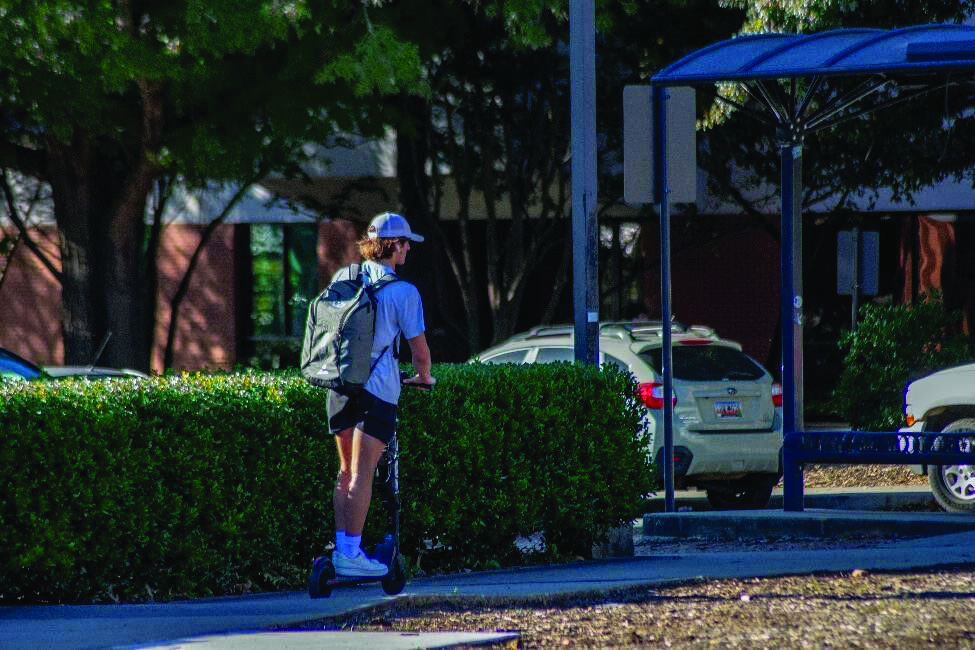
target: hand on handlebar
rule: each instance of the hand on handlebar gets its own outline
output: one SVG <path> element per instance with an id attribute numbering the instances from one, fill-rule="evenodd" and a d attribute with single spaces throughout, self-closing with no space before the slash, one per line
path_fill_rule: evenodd
<path id="1" fill-rule="evenodd" d="M 413 376 L 406 375 L 402 376 L 401 382 L 405 385 L 410 385 L 422 390 L 431 390 L 436 383 L 436 378 L 431 375 L 425 378 L 418 374 Z"/>

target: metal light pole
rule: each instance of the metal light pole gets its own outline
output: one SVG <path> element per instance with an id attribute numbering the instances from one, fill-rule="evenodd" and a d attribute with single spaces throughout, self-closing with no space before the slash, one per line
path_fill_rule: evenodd
<path id="1" fill-rule="evenodd" d="M 598 291 L 598 238 L 596 177 L 595 56 L 594 0 L 570 0 L 570 67 L 572 232 L 574 328 L 575 360 L 590 364 L 598 363 L 599 300 Z"/>

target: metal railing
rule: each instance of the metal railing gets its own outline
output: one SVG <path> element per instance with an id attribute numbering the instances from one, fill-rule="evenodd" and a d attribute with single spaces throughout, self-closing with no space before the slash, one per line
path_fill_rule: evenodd
<path id="1" fill-rule="evenodd" d="M 935 432 L 798 431 L 785 433 L 783 452 L 783 501 L 785 511 L 801 511 L 803 507 L 803 491 L 802 468 L 803 464 L 895 464 L 918 465 L 975 465 L 975 432 Z"/>

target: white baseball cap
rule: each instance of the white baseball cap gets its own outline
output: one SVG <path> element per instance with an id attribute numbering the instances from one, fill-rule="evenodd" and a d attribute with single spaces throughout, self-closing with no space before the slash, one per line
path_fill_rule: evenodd
<path id="1" fill-rule="evenodd" d="M 382 238 L 406 238 L 416 242 L 420 242 L 424 241 L 424 237 L 412 232 L 408 223 L 405 218 L 398 214 L 389 212 L 385 212 L 374 217 L 367 230 L 367 235 L 369 239 Z"/>

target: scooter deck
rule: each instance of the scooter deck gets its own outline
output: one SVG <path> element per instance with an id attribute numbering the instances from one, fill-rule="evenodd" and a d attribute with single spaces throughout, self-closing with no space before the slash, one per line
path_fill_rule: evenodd
<path id="1" fill-rule="evenodd" d="M 347 585 L 372 583 L 375 582 L 380 582 L 389 576 L 389 571 L 388 573 L 381 576 L 347 576 L 337 575 L 324 581 L 324 584 L 333 587 Z"/>
<path id="2" fill-rule="evenodd" d="M 378 582 L 380 583 L 384 592 L 390 595 L 398 594 L 404 589 L 406 578 L 398 554 L 387 565 L 391 567 L 386 574 L 381 576 L 341 576 L 336 573 L 330 557 L 318 557 L 313 563 L 308 585 L 308 592 L 311 599 L 325 598 L 329 596 L 334 588 L 345 586 Z"/>

